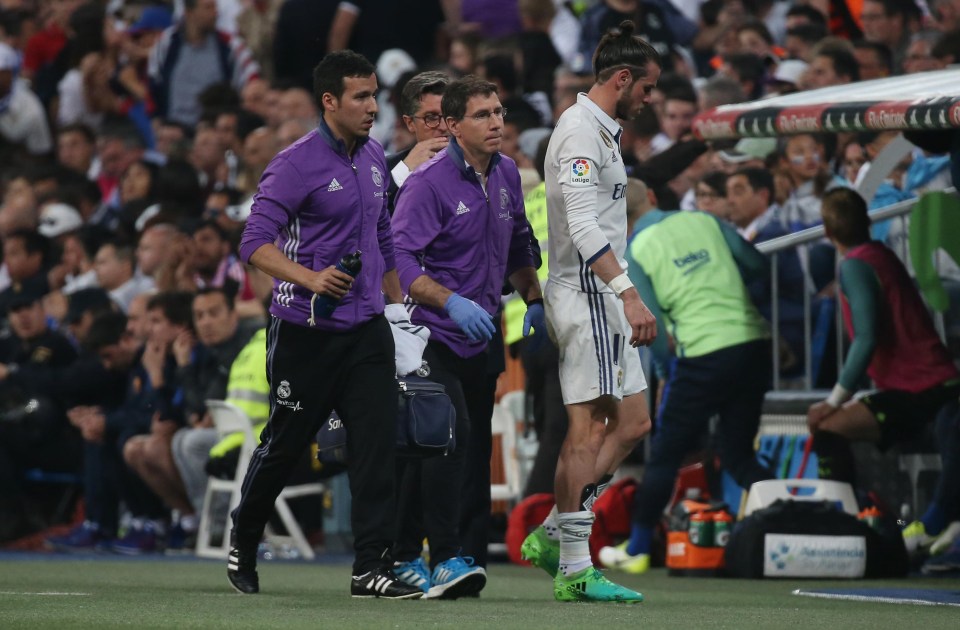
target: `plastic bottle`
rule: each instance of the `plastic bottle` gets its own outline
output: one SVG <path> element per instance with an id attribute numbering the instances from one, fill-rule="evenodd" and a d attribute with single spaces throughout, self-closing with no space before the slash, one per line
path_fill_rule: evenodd
<path id="1" fill-rule="evenodd" d="M 690 515 L 688 532 L 691 544 L 702 547 L 709 547 L 714 545 L 713 526 L 712 515 L 706 512 L 696 512 Z"/>
<path id="2" fill-rule="evenodd" d="M 361 256 L 361 251 L 357 250 L 355 253 L 344 255 L 338 262 L 335 267 L 337 270 L 347 274 L 355 278 L 360 272 L 362 267 Z M 340 302 L 338 299 L 325 295 L 319 295 L 317 298 L 314 312 L 317 317 L 327 319 L 331 317 L 333 312 Z"/>
<path id="3" fill-rule="evenodd" d="M 725 547 L 729 540 L 733 522 L 733 518 L 727 511 L 718 511 L 713 514 L 713 533 L 715 546 L 720 547 Z"/>
<path id="4" fill-rule="evenodd" d="M 874 530 L 879 530 L 882 514 L 878 508 L 874 507 L 868 507 L 858 513 L 858 519 L 866 524 Z"/>

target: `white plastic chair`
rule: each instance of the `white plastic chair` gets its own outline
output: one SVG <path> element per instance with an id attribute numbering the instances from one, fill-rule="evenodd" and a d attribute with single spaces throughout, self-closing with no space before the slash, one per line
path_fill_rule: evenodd
<path id="1" fill-rule="evenodd" d="M 219 437 L 241 432 L 244 437 L 234 478 L 228 480 L 209 478 L 199 527 L 196 553 L 199 557 L 227 559 L 230 544 L 229 535 L 225 532 L 221 545 L 211 545 L 211 526 L 215 504 L 213 497 L 218 491 L 230 494 L 229 509 L 230 513 L 239 504 L 242 484 L 252 455 L 258 443 L 253 431 L 251 420 L 243 411 L 234 405 L 221 400 L 207 400 L 206 405 L 213 419 Z M 322 483 L 307 483 L 284 488 L 276 499 L 275 507 L 287 531 L 287 536 L 276 535 L 268 525 L 266 532 L 267 541 L 274 545 L 290 544 L 296 547 L 303 558 L 313 560 L 315 555 L 287 503 L 287 499 L 311 495 L 321 495 L 326 491 Z"/>
<path id="2" fill-rule="evenodd" d="M 516 451 L 516 419 L 502 402 L 495 405 L 491 422 L 492 436 L 500 436 L 500 445 L 501 459 L 504 475 L 504 483 L 491 483 L 491 497 L 493 501 L 503 500 L 512 502 L 520 499 L 522 491 L 519 464 Z"/>

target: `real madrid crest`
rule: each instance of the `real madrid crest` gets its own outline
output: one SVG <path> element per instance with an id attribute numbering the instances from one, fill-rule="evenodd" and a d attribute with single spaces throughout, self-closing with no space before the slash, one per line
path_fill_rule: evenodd
<path id="1" fill-rule="evenodd" d="M 507 190 L 504 188 L 500 188 L 500 205 L 501 209 L 507 209 L 509 202 L 509 196 Z"/>
<path id="2" fill-rule="evenodd" d="M 288 398 L 291 394 L 291 390 L 289 382 L 283 379 L 277 389 L 277 395 L 282 399 Z"/>
<path id="3" fill-rule="evenodd" d="M 377 187 L 382 187 L 383 183 L 383 176 L 379 169 L 375 165 L 371 165 L 371 172 L 373 181 Z"/>

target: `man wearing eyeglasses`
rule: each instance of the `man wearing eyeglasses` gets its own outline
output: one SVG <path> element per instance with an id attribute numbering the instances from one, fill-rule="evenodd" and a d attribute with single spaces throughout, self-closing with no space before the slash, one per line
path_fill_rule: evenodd
<path id="1" fill-rule="evenodd" d="M 409 132 L 415 136 L 416 144 L 405 150 L 387 157 L 387 165 L 390 170 L 391 179 L 388 191 L 388 205 L 391 215 L 394 210 L 397 192 L 412 172 L 428 161 L 448 144 L 448 132 L 441 110 L 441 101 L 444 90 L 450 79 L 443 72 L 429 71 L 415 75 L 407 82 L 402 91 L 399 106 L 403 122 Z"/>
<path id="2" fill-rule="evenodd" d="M 647 105 L 661 72 L 661 60 L 655 49 L 634 34 L 634 22 L 623 20 L 618 30 L 609 31 L 601 40 L 593 57 L 595 84 L 560 117 L 548 147 L 545 168 L 548 206 L 550 271 L 544 292 L 550 330 L 560 349 L 560 382 L 569 420 L 567 436 L 561 450 L 556 475 L 556 505 L 543 524 L 523 542 L 522 555 L 554 577 L 555 600 L 641 602 L 643 595 L 608 581 L 592 564 L 588 542 L 595 517 L 590 507 L 609 482 L 615 469 L 650 430 L 650 419 L 644 391 L 647 387 L 636 346 L 650 344 L 656 335 L 656 322 L 626 274 L 626 175 L 619 143 L 621 128 L 616 119 L 631 120 Z"/>
<path id="3" fill-rule="evenodd" d="M 423 588 L 429 598 L 453 599 L 478 593 L 486 584 L 485 568 L 460 555 L 461 504 L 483 519 L 490 517 L 490 422 L 494 405 L 495 379 L 488 378 L 489 344 L 497 325 L 492 318 L 498 311 L 503 280 L 507 277 L 528 305 L 524 332 L 545 335 L 542 299 L 516 162 L 499 153 L 505 114 L 494 85 L 471 75 L 447 85 L 440 107 L 451 136 L 448 146 L 410 175 L 399 192 L 392 225 L 401 287 L 406 294 L 412 322 L 428 327 L 432 333 L 424 355 L 431 369 L 430 378 L 444 385 L 456 408 L 456 450 L 445 457 L 420 461 L 422 513 L 433 567 L 429 573 L 419 556 L 420 548 L 394 549 L 394 558 L 402 564 L 393 570 L 400 577 Z"/>

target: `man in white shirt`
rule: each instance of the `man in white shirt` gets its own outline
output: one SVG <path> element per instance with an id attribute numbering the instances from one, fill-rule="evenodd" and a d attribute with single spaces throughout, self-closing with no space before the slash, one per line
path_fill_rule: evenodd
<path id="1" fill-rule="evenodd" d="M 52 151 L 52 138 L 43 107 L 39 99 L 30 89 L 27 83 L 19 78 L 19 57 L 15 50 L 4 43 L 0 43 L 0 136 L 9 143 L 22 145 L 30 155 L 41 155 Z"/>
<path id="2" fill-rule="evenodd" d="M 634 23 L 625 21 L 602 38 L 593 57 L 595 84 L 560 117 L 549 144 L 545 165 L 550 267 L 544 297 L 550 335 L 559 345 L 561 388 L 570 423 L 557 466 L 556 487 L 557 507 L 523 544 L 523 556 L 553 575 L 556 600 L 642 602 L 643 595 L 607 581 L 591 564 L 589 538 L 594 518 L 591 507 L 623 459 L 651 429 L 644 391 L 646 384 L 635 347 L 651 343 L 656 334 L 656 322 L 626 274 L 626 198 L 627 179 L 619 144 L 621 128 L 615 118 L 633 119 L 648 102 L 662 70 L 658 52 L 634 34 Z"/>

